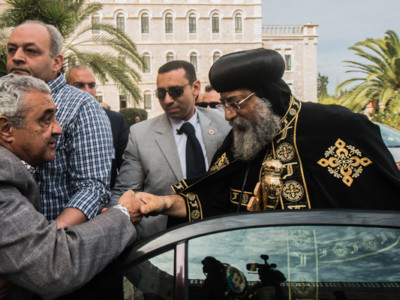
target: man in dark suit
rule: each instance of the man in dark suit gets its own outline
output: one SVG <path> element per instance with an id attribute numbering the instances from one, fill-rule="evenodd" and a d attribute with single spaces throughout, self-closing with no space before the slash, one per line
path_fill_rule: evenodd
<path id="1" fill-rule="evenodd" d="M 123 160 L 122 156 L 127 145 L 128 141 L 128 134 L 124 117 L 120 113 L 110 110 L 107 104 L 103 102 L 99 103 L 104 109 L 110 121 L 111 125 L 113 139 L 114 153 L 112 162 L 110 186 L 112 189 L 114 186 L 116 177 Z M 92 71 L 85 66 L 79 65 L 81 66 L 76 66 L 70 69 L 65 76 L 68 84 L 72 85 L 89 93 L 94 97 L 96 97 L 96 80 Z"/>
<path id="2" fill-rule="evenodd" d="M 54 298 L 72 291 L 87 282 L 121 253 L 124 248 L 136 239 L 136 231 L 131 222 L 136 225 L 141 219 L 138 209 L 139 205 L 133 201 L 133 194 L 130 190 L 122 196 L 116 206 L 89 221 L 77 226 L 59 227 L 56 220 L 50 222 L 38 210 L 40 205 L 39 190 L 34 178 L 37 166 L 55 159 L 56 139 L 63 132 L 55 117 L 56 107 L 52 98 L 50 89 L 44 81 L 34 77 L 11 74 L 0 78 L 0 242 L 0 295 L 4 296 L 5 280 L 16 286 L 8 295 L 13 299 L 29 299 L 36 294 L 44 298 Z"/>

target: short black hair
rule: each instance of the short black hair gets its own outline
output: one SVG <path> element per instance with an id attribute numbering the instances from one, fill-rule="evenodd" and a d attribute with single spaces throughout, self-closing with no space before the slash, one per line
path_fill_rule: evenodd
<path id="1" fill-rule="evenodd" d="M 214 90 L 216 90 L 210 85 L 211 84 L 205 86 L 205 92 L 210 92 Z"/>
<path id="2" fill-rule="evenodd" d="M 185 71 L 185 77 L 189 80 L 189 84 L 193 84 L 193 82 L 197 80 L 196 72 L 194 66 L 189 62 L 181 60 L 174 60 L 169 62 L 168 62 L 161 66 L 158 70 L 158 74 L 162 74 L 175 70 L 183 68 Z"/>

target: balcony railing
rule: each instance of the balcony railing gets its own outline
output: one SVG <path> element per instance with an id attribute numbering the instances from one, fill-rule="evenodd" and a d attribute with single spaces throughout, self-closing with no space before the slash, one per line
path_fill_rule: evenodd
<path id="1" fill-rule="evenodd" d="M 272 35 L 302 35 L 303 33 L 303 29 L 304 27 L 300 25 L 298 26 L 281 26 L 276 25 L 272 26 L 262 26 L 262 32 L 263 34 Z"/>

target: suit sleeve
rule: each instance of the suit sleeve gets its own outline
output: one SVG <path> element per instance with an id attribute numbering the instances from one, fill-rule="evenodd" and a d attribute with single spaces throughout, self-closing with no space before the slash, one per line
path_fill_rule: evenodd
<path id="1" fill-rule="evenodd" d="M 128 143 L 128 133 L 124 117 L 121 114 L 119 117 L 119 128 L 118 132 L 119 132 L 118 140 L 116 144 L 116 150 L 115 148 L 116 154 L 116 166 L 118 170 L 119 170 L 123 161 L 123 155 Z"/>
<path id="2" fill-rule="evenodd" d="M 112 209 L 83 224 L 58 230 L 55 222 L 49 223 L 43 215 L 37 212 L 28 200 L 12 184 L 2 183 L 0 193 L 0 218 L 1 222 L 0 239 L 0 275 L 16 285 L 34 292 L 44 298 L 53 298 L 69 292 L 83 285 L 115 258 L 129 244 L 136 238 L 136 232 L 133 226 L 122 212 L 116 209 Z"/>
<path id="3" fill-rule="evenodd" d="M 119 198 L 125 191 L 130 189 L 136 192 L 143 190 L 143 184 L 145 176 L 141 159 L 138 148 L 138 143 L 135 135 L 134 124 L 130 129 L 129 139 L 128 144 L 123 156 L 123 161 L 112 192 L 112 199 L 110 205 L 111 206 L 115 205 L 118 202 Z"/>

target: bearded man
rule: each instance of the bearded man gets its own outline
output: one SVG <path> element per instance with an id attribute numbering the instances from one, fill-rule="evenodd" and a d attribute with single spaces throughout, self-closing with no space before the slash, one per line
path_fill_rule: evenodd
<path id="1" fill-rule="evenodd" d="M 284 62 L 280 54 L 272 50 L 261 49 L 233 53 L 223 56 L 212 65 L 209 74 L 210 83 L 221 95 L 221 102 L 225 110 L 225 116 L 233 128 L 215 155 L 208 173 L 201 177 L 181 181 L 173 186 L 174 195 L 156 197 L 152 195 L 139 193 L 135 196 L 147 204 L 141 207 L 141 213 L 161 213 L 177 217 L 186 217 L 187 222 L 218 214 L 256 209 L 289 209 L 293 210 L 319 208 L 358 209 L 400 209 L 400 174 L 391 155 L 383 143 L 378 127 L 368 120 L 366 116 L 354 113 L 344 107 L 299 101 L 292 95 L 289 87 L 281 78 L 284 72 Z M 263 198 L 268 203 L 275 194 L 274 205 L 264 205 L 254 206 L 254 199 Z M 273 189 L 273 185 L 268 186 L 267 182 L 272 182 L 272 174 L 279 183 L 279 188 Z M 259 186 L 264 190 L 261 194 Z"/>

